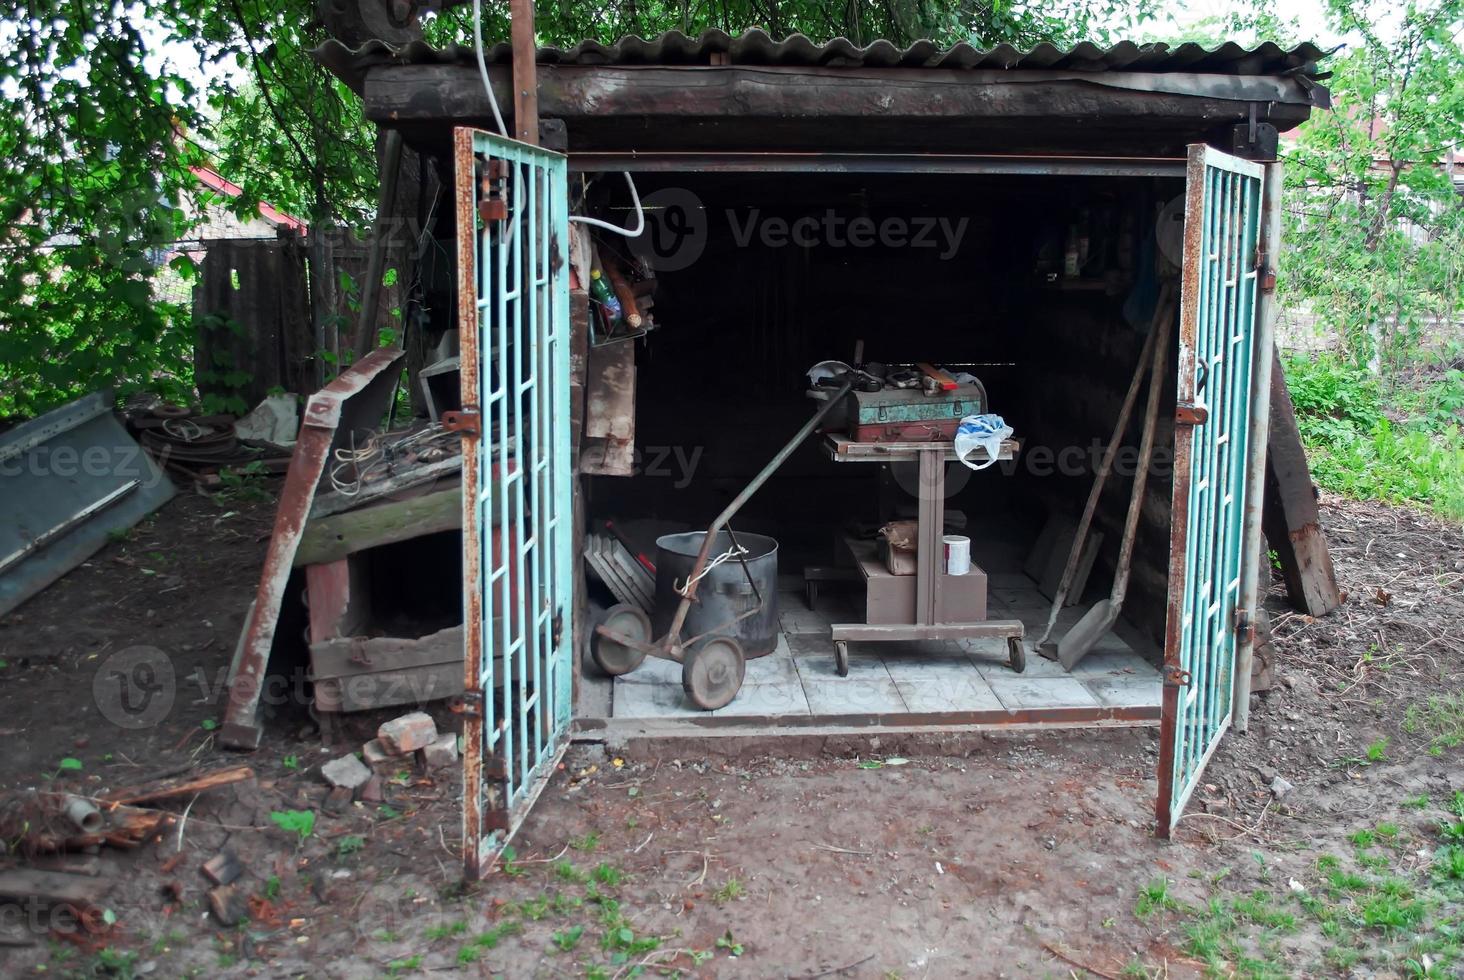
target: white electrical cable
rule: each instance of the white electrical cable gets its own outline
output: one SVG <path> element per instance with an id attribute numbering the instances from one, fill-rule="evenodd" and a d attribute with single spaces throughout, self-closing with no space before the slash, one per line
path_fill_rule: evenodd
<path id="1" fill-rule="evenodd" d="M 493 90 L 487 68 L 482 37 L 481 18 L 482 0 L 473 0 L 473 24 L 476 59 L 481 79 L 486 92 L 497 128 L 503 137 L 510 138 L 507 128 Z M 643 233 L 645 222 L 644 211 L 630 173 L 622 172 L 629 187 L 636 214 L 636 224 L 632 231 L 602 220 L 586 216 L 570 216 L 568 220 L 598 227 L 629 238 L 637 237 Z"/>
<path id="2" fill-rule="evenodd" d="M 482 38 L 481 19 L 481 0 L 473 0 L 473 23 L 476 59 L 482 81 L 489 100 L 495 122 L 501 135 L 508 139 L 509 134 L 494 93 L 487 69 Z"/>
<path id="3" fill-rule="evenodd" d="M 593 217 L 573 215 L 568 218 L 569 221 L 595 226 L 629 238 L 637 237 L 642 234 L 645 224 L 644 210 L 641 204 L 636 187 L 629 172 L 622 172 L 629 187 L 636 214 L 636 223 L 634 229 L 628 229 Z"/>

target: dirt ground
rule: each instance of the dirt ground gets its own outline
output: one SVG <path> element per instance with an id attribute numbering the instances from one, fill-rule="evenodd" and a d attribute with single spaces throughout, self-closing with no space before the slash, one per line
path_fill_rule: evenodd
<path id="1" fill-rule="evenodd" d="M 1464 859 L 1450 876 L 1450 828 L 1464 841 L 1461 701 L 1460 623 L 1464 623 L 1464 534 L 1405 510 L 1326 499 L 1323 513 L 1347 604 L 1321 622 L 1288 613 L 1274 594 L 1278 687 L 1255 698 L 1249 732 L 1227 736 L 1171 843 L 1152 836 L 1156 732 L 1125 730 L 1071 734 L 801 740 L 772 757 L 742 743 L 683 743 L 624 755 L 597 745 L 575 745 L 513 842 L 512 857 L 479 885 L 460 884 L 458 778 L 409 772 L 387 784 L 383 800 L 326 811 L 320 742 L 299 705 L 274 715 L 260 751 L 241 758 L 213 747 L 223 679 L 266 545 L 273 504 L 184 495 L 0 623 L 0 705 L 7 750 L 0 758 L 0 788 L 59 788 L 91 795 L 161 773 L 249 762 L 257 779 L 166 806 L 182 818 L 159 842 L 97 856 L 110 926 L 93 935 L 0 919 L 0 970 L 4 975 L 147 976 L 859 977 L 1458 976 L 1461 965 Z M 158 724 L 130 731 L 108 719 L 109 658 L 139 644 L 164 650 L 174 670 L 176 694 Z M 242 859 L 249 920 L 223 928 L 210 915 L 201 864 L 226 848 Z M 308 809 L 317 817 L 307 837 L 278 828 L 271 815 Z M 381 718 L 352 722 L 363 739 Z"/>

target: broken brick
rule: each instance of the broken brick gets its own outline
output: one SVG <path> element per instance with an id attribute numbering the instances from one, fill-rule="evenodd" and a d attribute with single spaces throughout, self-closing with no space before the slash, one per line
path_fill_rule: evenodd
<path id="1" fill-rule="evenodd" d="M 418 761 L 425 770 L 431 770 L 455 765 L 458 761 L 457 736 L 453 733 L 445 733 L 430 745 L 418 750 Z"/>
<path id="2" fill-rule="evenodd" d="M 426 747 L 438 739 L 435 723 L 431 717 L 424 712 L 418 711 L 407 714 L 382 724 L 378 730 L 378 738 L 388 752 L 395 755 L 407 754 Z"/>
<path id="3" fill-rule="evenodd" d="M 348 754 L 324 764 L 321 770 L 322 776 L 333 786 L 343 787 L 353 790 L 365 784 L 372 777 L 372 771 L 353 754 Z"/>

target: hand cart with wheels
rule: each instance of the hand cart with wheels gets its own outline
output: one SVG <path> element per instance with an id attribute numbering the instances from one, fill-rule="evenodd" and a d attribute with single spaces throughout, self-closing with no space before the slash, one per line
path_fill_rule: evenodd
<path id="1" fill-rule="evenodd" d="M 875 622 L 834 624 L 831 628 L 835 649 L 835 668 L 840 677 L 849 675 L 848 642 L 947 640 L 995 637 L 1007 640 L 1008 664 L 1018 674 L 1025 670 L 1024 625 L 1020 620 L 952 619 L 942 593 L 965 577 L 945 573 L 943 545 L 946 467 L 957 458 L 951 441 L 874 443 L 854 442 L 844 435 L 826 435 L 823 445 L 826 453 L 836 462 L 918 462 L 918 536 L 913 612 L 900 622 Z M 908 589 L 912 576 L 892 576 L 872 555 L 860 557 L 855 543 L 849 544 L 872 601 L 876 590 L 888 592 L 896 588 Z M 1007 439 L 999 453 L 999 459 L 1012 459 L 1018 443 Z M 980 613 L 984 617 L 984 587 Z"/>
<path id="2" fill-rule="evenodd" d="M 765 602 L 744 559 L 747 550 L 738 545 L 729 523 L 732 518 L 841 402 L 852 386 L 845 381 L 708 527 L 687 581 L 677 589 L 681 601 L 665 635 L 653 641 L 650 617 L 638 607 L 621 604 L 612 607 L 591 637 L 591 654 L 597 665 L 612 677 L 635 671 L 647 655 L 682 664 L 683 690 L 695 706 L 712 711 L 730 703 L 739 691 L 745 675 L 745 657 L 739 640 L 722 632 L 759 612 Z M 755 600 L 751 607 L 716 627 L 684 640 L 681 634 L 702 577 L 719 563 L 735 560 L 741 564 Z M 732 546 L 715 558 L 710 554 L 724 529 Z"/>

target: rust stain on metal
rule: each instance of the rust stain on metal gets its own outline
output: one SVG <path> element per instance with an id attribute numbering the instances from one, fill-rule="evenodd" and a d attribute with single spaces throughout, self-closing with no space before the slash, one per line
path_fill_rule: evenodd
<path id="1" fill-rule="evenodd" d="M 1192 406 L 1195 396 L 1195 347 L 1198 318 L 1199 276 L 1203 264 L 1190 258 L 1199 256 L 1203 245 L 1204 159 L 1202 150 L 1192 147 L 1187 165 L 1185 222 L 1180 291 L 1180 327 L 1178 357 L 1177 403 Z M 1170 548 L 1164 654 L 1164 675 L 1183 671 L 1180 660 L 1191 473 L 1195 428 L 1191 425 L 1175 425 L 1174 434 Z M 1164 839 L 1170 836 L 1175 760 L 1175 730 L 1178 719 L 1180 687 L 1165 683 L 1162 693 L 1155 813 L 1157 834 Z"/>
<path id="2" fill-rule="evenodd" d="M 257 749 L 262 732 L 257 717 L 261 688 L 291 568 L 340 421 L 344 404 L 403 356 L 401 349 L 391 348 L 371 352 L 309 399 L 297 444 L 292 455 L 258 589 L 236 655 L 231 675 L 224 723 L 219 732 L 219 743 L 225 747 L 249 750 Z"/>
<path id="3" fill-rule="evenodd" d="M 480 537 L 477 501 L 480 492 L 479 465 L 481 422 L 476 431 L 462 432 L 464 667 L 465 700 L 471 700 L 478 710 L 464 714 L 462 859 L 465 879 L 476 880 L 483 874 L 480 846 L 482 836 L 484 691 L 480 690 L 482 662 L 482 607 Z M 460 392 L 463 405 L 479 405 L 480 362 L 476 248 L 478 214 L 474 206 L 475 164 L 472 128 L 454 129 L 455 206 L 457 235 L 458 311 L 460 350 Z M 490 163 L 485 180 L 492 175 L 494 167 Z"/>

